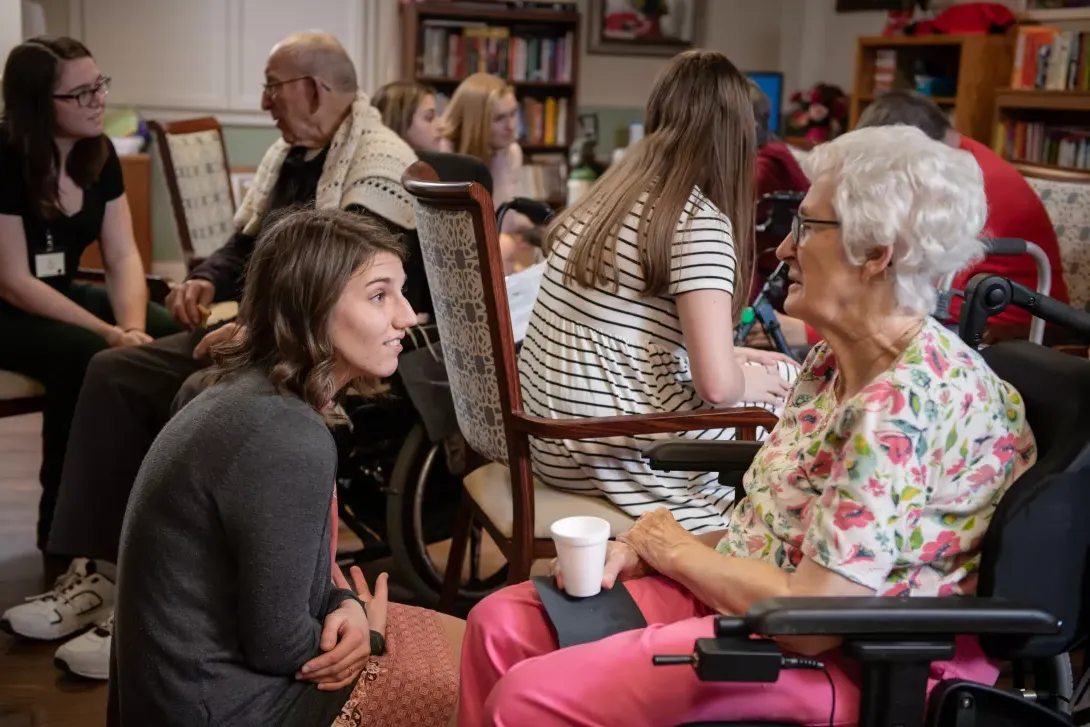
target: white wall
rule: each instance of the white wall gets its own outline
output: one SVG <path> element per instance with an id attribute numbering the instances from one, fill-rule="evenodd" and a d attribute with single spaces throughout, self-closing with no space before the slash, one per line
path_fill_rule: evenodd
<path id="1" fill-rule="evenodd" d="M 701 45 L 706 48 L 723 52 L 742 70 L 755 71 L 779 70 L 780 66 L 781 22 L 781 5 L 811 0 L 708 0 Z M 586 16 L 588 0 L 580 0 L 580 10 L 584 13 L 580 57 L 580 105 L 599 107 L 637 107 L 645 104 L 656 76 L 669 58 L 655 57 L 595 55 L 587 53 L 587 35 L 590 25 Z"/>
<path id="2" fill-rule="evenodd" d="M 225 123 L 270 125 L 269 117 L 260 111 L 260 95 L 266 56 L 275 43 L 293 32 L 312 29 L 332 32 L 342 43 L 356 64 L 364 88 L 375 86 L 382 70 L 378 60 L 387 49 L 378 34 L 390 24 L 379 17 L 381 9 L 390 11 L 394 0 L 186 0 L 182 3 L 144 0 L 45 0 L 46 20 L 50 33 L 72 35 L 87 44 L 101 67 L 112 76 L 111 103 L 131 106 L 161 119 L 214 113 Z"/>
<path id="3" fill-rule="evenodd" d="M 0 0 L 0 74 L 2 74 L 3 63 L 12 48 L 22 42 L 22 0 Z"/>
<path id="4" fill-rule="evenodd" d="M 808 88 L 819 82 L 838 85 L 847 93 L 851 93 L 853 79 L 857 39 L 862 36 L 880 35 L 885 23 L 886 13 L 875 11 L 835 13 L 836 0 L 783 0 L 781 23 L 782 46 L 780 55 L 781 67 L 785 75 L 785 86 L 788 95 L 799 88 Z"/>

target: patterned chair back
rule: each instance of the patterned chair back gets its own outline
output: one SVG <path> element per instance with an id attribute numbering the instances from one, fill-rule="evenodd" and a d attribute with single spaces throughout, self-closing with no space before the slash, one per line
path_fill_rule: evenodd
<path id="1" fill-rule="evenodd" d="M 472 450 L 492 461 L 508 465 L 509 413 L 521 410 L 513 337 L 492 199 L 479 183 L 438 182 L 434 170 L 422 161 L 409 168 L 403 179 L 406 188 L 415 198 L 417 233 L 435 311 L 435 317 L 459 428 Z"/>
<path id="2" fill-rule="evenodd" d="M 234 231 L 233 220 L 235 209 L 229 166 L 221 127 L 214 118 L 207 117 L 171 123 L 150 122 L 149 127 L 154 131 L 167 182 L 179 237 L 187 263 L 190 268 L 223 246 Z"/>
<path id="3" fill-rule="evenodd" d="M 1026 174 L 1027 180 L 1041 198 L 1051 220 L 1058 239 L 1061 261 L 1072 307 L 1083 309 L 1090 301 L 1090 180 L 1080 180 L 1073 176 L 1069 179 L 1034 177 L 1031 172 Z"/>

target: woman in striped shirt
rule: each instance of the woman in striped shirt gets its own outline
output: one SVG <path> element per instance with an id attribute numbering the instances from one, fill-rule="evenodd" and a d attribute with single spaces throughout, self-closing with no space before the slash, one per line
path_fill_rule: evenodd
<path id="1" fill-rule="evenodd" d="M 748 302 L 747 286 L 752 272 L 754 224 L 755 126 L 746 79 L 723 54 L 693 50 L 679 55 L 655 84 L 646 112 L 646 136 L 572 208 L 563 213 L 547 234 L 548 264 L 520 356 L 520 374 L 525 410 L 540 417 L 597 417 L 695 410 L 746 403 L 774 409 L 781 406 L 797 368 L 780 354 L 733 347 L 733 322 Z M 641 454 L 656 436 L 622 437 L 584 441 L 532 440 L 534 474 L 547 485 L 574 492 L 605 497 L 633 517 L 665 505 L 685 528 L 699 532 L 724 528 L 732 494 L 712 473 L 653 472 Z M 724 429 L 688 433 L 695 439 L 730 439 L 735 431 Z"/>

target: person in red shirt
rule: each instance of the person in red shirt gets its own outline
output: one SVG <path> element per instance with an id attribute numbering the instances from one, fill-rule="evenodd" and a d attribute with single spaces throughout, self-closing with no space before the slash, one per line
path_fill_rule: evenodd
<path id="1" fill-rule="evenodd" d="M 1024 239 L 1039 246 L 1050 261 L 1052 280 L 1049 296 L 1064 303 L 1069 302 L 1055 231 L 1042 201 L 1018 170 L 986 146 L 955 131 L 943 110 L 926 97 L 914 92 L 900 91 L 882 95 L 865 109 L 855 128 L 903 124 L 915 126 L 932 138 L 971 153 L 982 170 L 989 210 L 985 230 L 987 237 Z M 963 290 L 973 276 L 982 273 L 1001 275 L 1032 290 L 1037 286 L 1037 269 L 1035 261 L 1028 255 L 1014 256 L 989 256 L 958 274 L 953 283 L 954 289 Z M 1023 326 L 1029 324 L 1031 317 L 1027 312 L 1012 307 L 990 320 L 992 326 Z M 781 325 L 790 343 L 799 344 L 804 331 L 801 322 L 781 318 Z M 951 302 L 951 319 L 956 321 L 963 300 L 956 296 Z M 806 342 L 815 343 L 816 333 L 805 329 Z"/>
<path id="2" fill-rule="evenodd" d="M 768 97 L 758 85 L 750 80 L 749 93 L 756 125 L 756 139 L 758 147 L 756 171 L 756 191 L 758 199 L 775 192 L 807 192 L 810 182 L 789 147 L 770 130 L 772 105 Z M 765 276 L 769 275 L 778 263 L 774 254 L 783 237 L 782 231 L 757 235 L 758 251 L 756 279 L 751 291 L 758 291 Z M 759 222 L 765 220 L 771 212 L 766 203 L 758 207 L 757 218 Z"/>

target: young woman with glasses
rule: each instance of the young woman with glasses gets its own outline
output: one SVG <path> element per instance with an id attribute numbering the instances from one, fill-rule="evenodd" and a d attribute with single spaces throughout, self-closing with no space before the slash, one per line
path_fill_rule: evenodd
<path id="1" fill-rule="evenodd" d="M 0 369 L 17 372 L 40 382 L 46 389 L 43 430 L 42 495 L 37 536 L 39 549 L 46 544 L 61 474 L 70 423 L 88 362 L 94 354 L 106 348 L 138 345 L 179 330 L 164 308 L 149 304 L 142 262 L 137 249 L 119 160 L 103 129 L 103 115 L 110 79 L 103 76 L 87 48 L 74 39 L 40 37 L 23 42 L 9 53 L 3 72 L 3 113 L 0 119 Z M 83 251 L 98 240 L 107 274 L 105 288 L 76 282 L 75 277 Z M 48 629 L 48 617 L 39 624 L 12 624 L 6 617 L 0 624 L 9 630 Z"/>

